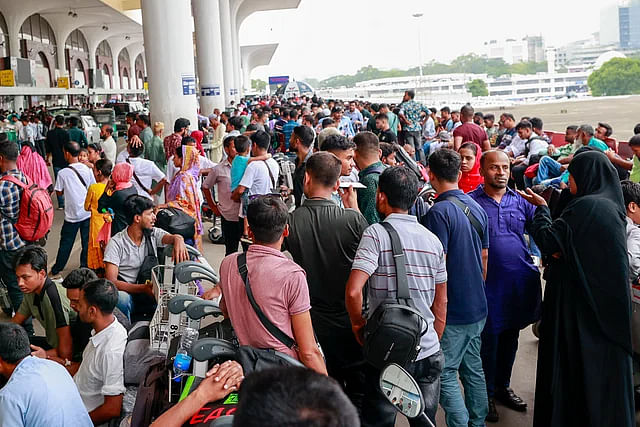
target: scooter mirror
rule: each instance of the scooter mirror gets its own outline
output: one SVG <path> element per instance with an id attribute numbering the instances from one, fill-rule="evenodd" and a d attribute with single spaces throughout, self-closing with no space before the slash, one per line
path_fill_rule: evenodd
<path id="1" fill-rule="evenodd" d="M 414 378 L 405 370 L 400 366 L 396 364 L 388 364 L 381 373 L 379 386 L 381 391 L 391 404 L 404 415 L 409 418 L 416 418 L 422 415 L 423 410 L 422 397 L 421 392 Z"/>

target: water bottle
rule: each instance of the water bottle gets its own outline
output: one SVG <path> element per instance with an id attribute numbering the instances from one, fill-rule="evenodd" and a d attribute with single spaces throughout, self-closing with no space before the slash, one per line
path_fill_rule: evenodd
<path id="1" fill-rule="evenodd" d="M 188 372 L 191 363 L 192 357 L 190 354 L 193 344 L 198 338 L 199 334 L 197 330 L 192 328 L 187 327 L 184 331 L 179 344 L 173 365 L 174 375 L 173 380 L 179 383 L 184 372 Z"/>

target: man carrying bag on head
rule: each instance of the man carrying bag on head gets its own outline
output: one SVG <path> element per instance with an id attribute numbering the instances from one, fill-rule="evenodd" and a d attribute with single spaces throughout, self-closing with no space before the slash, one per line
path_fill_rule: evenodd
<path id="1" fill-rule="evenodd" d="M 380 372 L 385 363 L 400 363 L 419 383 L 425 403 L 425 413 L 434 423 L 439 399 L 440 375 L 444 361 L 438 340 L 444 331 L 446 315 L 447 275 L 443 248 L 437 237 L 417 222 L 416 218 L 408 213 L 418 194 L 418 182 L 414 173 L 403 167 L 387 168 L 381 175 L 376 196 L 376 207 L 384 222 L 369 226 L 365 231 L 356 254 L 346 290 L 346 305 L 357 340 L 362 344 L 366 361 L 366 388 L 362 411 L 362 426 L 394 426 L 396 410 L 379 391 Z M 418 420 L 409 420 L 412 427 L 420 425 Z M 417 346 L 410 346 L 414 337 L 419 341 Z M 379 352 L 380 347 L 386 347 L 389 351 Z"/>

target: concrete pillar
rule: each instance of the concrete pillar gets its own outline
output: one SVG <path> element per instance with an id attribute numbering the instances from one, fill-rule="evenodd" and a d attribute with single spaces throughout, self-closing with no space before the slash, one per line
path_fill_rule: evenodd
<path id="1" fill-rule="evenodd" d="M 119 56 L 119 52 L 118 51 L 118 55 L 115 55 L 114 54 L 112 58 L 113 64 L 112 70 L 113 68 L 112 83 L 112 89 L 119 89 L 121 88 L 119 64 L 118 56 Z"/>
<path id="2" fill-rule="evenodd" d="M 224 80 L 223 66 L 220 60 L 222 56 L 222 44 L 220 28 L 220 9 L 218 0 L 192 0 L 196 43 L 197 64 L 200 87 L 200 109 L 202 115 L 207 116 L 213 113 L 214 108 L 225 109 L 225 95 L 227 87 Z"/>
<path id="3" fill-rule="evenodd" d="M 20 34 L 19 36 L 20 27 L 22 23 L 14 23 L 12 27 L 10 27 L 9 32 L 9 53 L 11 57 L 15 57 L 19 58 L 21 57 L 20 48 Z M 7 22 L 10 22 L 9 19 L 11 17 L 7 17 Z"/>
<path id="4" fill-rule="evenodd" d="M 94 48 L 90 46 L 89 51 L 90 49 L 88 61 L 89 65 L 89 69 L 87 73 L 89 79 L 86 83 L 88 88 L 95 88 L 95 79 L 97 71 L 96 68 L 97 67 L 96 60 L 96 49 L 92 49 Z"/>
<path id="5" fill-rule="evenodd" d="M 220 9 L 220 30 L 222 42 L 222 56 L 224 80 L 225 92 L 225 104 L 229 106 L 231 100 L 235 100 L 235 96 L 230 94 L 235 89 L 234 80 L 232 32 L 231 28 L 230 5 L 229 0 L 219 0 Z"/>
<path id="6" fill-rule="evenodd" d="M 251 90 L 251 83 L 249 71 L 249 68 L 246 63 L 244 63 L 242 68 L 243 82 L 243 94 Z"/>
<path id="7" fill-rule="evenodd" d="M 237 94 L 233 97 L 237 104 L 240 99 L 241 95 L 242 81 L 241 83 L 242 77 L 240 67 L 240 59 L 241 53 L 239 45 L 239 30 L 237 26 L 237 21 L 235 16 L 231 16 L 231 26 L 232 52 L 234 84 L 234 88 L 237 88 Z"/>
<path id="8" fill-rule="evenodd" d="M 191 123 L 191 129 L 197 128 L 197 103 L 195 93 L 184 95 L 183 82 L 188 87 L 192 78 L 195 84 L 194 58 L 192 32 L 184 30 L 191 27 L 191 9 L 189 0 L 141 0 L 146 65 L 148 72 L 150 107 L 150 113 L 152 122 L 162 121 L 166 128 L 172 130 L 176 119 L 182 117 L 187 118 Z M 171 60 L 167 58 L 167 52 L 171 52 Z"/>
<path id="9" fill-rule="evenodd" d="M 61 76 L 70 76 L 70 83 L 72 84 L 74 80 L 74 76 L 72 74 L 72 70 L 67 70 L 66 57 L 66 52 L 65 54 L 66 49 L 64 48 L 64 44 L 56 46 L 56 49 L 58 65 L 58 69 Z"/>

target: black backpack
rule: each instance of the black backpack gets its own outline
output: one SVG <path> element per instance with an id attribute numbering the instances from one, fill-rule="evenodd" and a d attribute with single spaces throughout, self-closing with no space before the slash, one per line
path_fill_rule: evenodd
<path id="1" fill-rule="evenodd" d="M 367 322 L 364 328 L 364 344 L 363 351 L 366 361 L 380 369 L 390 363 L 396 363 L 402 366 L 414 361 L 419 352 L 421 337 L 427 332 L 428 324 L 422 313 L 416 309 L 410 297 L 403 249 L 397 231 L 387 222 L 382 222 L 381 224 L 390 235 L 395 263 L 397 286 L 397 298 L 387 300 L 378 306 Z"/>

